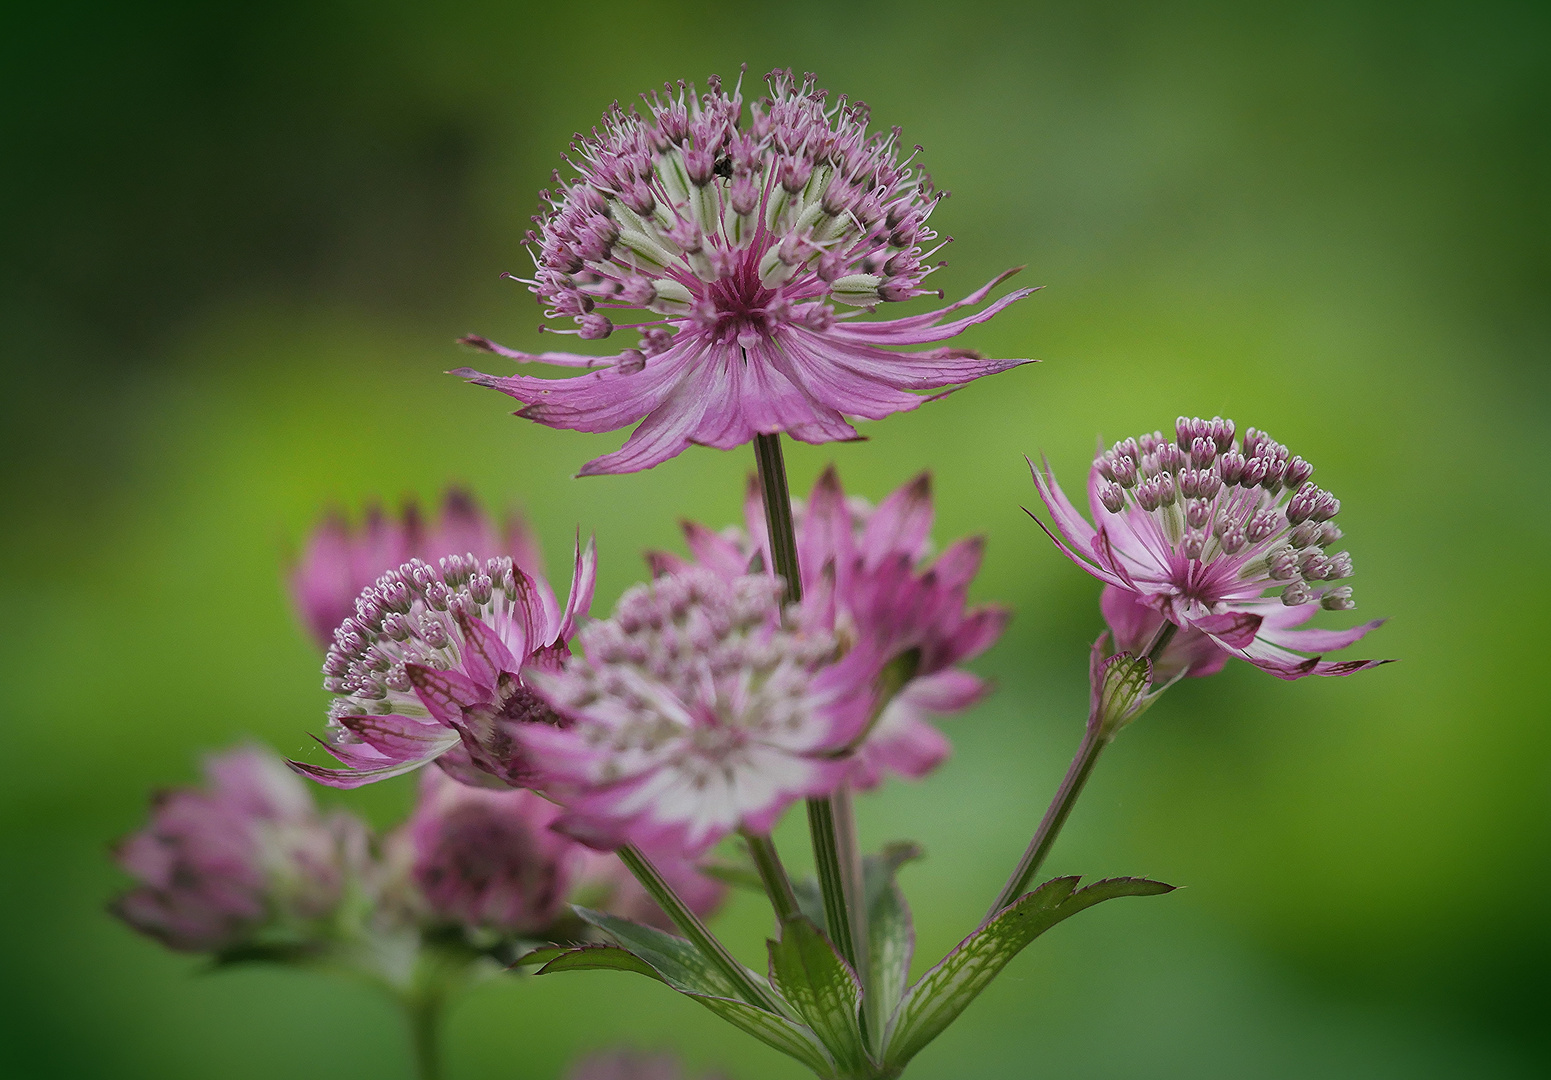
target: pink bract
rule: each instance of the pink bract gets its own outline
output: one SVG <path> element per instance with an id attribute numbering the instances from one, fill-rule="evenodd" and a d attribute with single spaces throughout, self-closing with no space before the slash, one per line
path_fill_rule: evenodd
<path id="1" fill-rule="evenodd" d="M 638 311 L 645 321 L 618 324 L 641 332 L 639 344 L 611 356 L 520 352 L 472 335 L 463 342 L 514 360 L 593 369 L 568 379 L 489 375 L 463 368 L 454 373 L 509 395 L 526 405 L 518 415 L 558 428 L 604 433 L 642 421 L 621 450 L 587 463 L 581 474 L 633 472 L 655 466 L 695 444 L 727 449 L 782 430 L 809 444 L 857 439 L 849 418 L 880 419 L 930 400 L 915 391 L 940 392 L 1030 361 L 989 359 L 955 346 L 909 350 L 946 341 L 1035 291 L 1015 289 L 977 313 L 948 320 L 950 314 L 983 302 L 1007 274 L 940 310 L 873 323 L 855 317 L 884 303 L 941 293 L 923 287 L 937 236 L 927 222 L 942 196 L 915 160 L 920 148 L 901 157 L 900 130 L 868 133 L 868 108 L 844 98 L 831 104 L 810 75 L 800 84 L 785 70 L 768 76 L 770 95 L 745 110 L 739 86 L 728 93 L 714 76 L 705 95 L 683 83 L 643 97 L 645 112 L 613 107 L 590 136 L 578 138 L 568 162 L 579 175 L 543 196 L 549 204 L 528 240 L 537 268 L 528 285 L 546 306 L 545 317 L 570 319 L 584 340 L 609 337 L 621 312 Z"/>
<path id="2" fill-rule="evenodd" d="M 567 808 L 559 827 L 600 850 L 631 842 L 649 851 L 676 851 L 691 859 L 739 827 L 766 833 L 791 801 L 834 791 L 849 767 L 836 758 L 867 722 L 871 695 L 855 693 L 855 678 L 831 661 L 836 649 L 832 635 L 780 628 L 779 583 L 763 574 L 725 580 L 705 570 L 690 569 L 626 591 L 612 618 L 591 623 L 579 634 L 580 650 L 559 672 L 534 672 L 534 684 L 571 723 L 564 727 L 530 724 L 520 735 L 546 774 L 546 790 Z"/>
<path id="3" fill-rule="evenodd" d="M 876 787 L 889 772 L 908 777 L 923 777 L 947 757 L 952 747 L 928 718 L 961 711 L 983 698 L 988 684 L 957 665 L 985 651 L 999 638 L 1011 613 L 996 605 L 966 607 L 967 588 L 980 566 L 985 542 L 979 537 L 960 540 L 932 560 L 929 535 L 934 517 L 929 475 L 924 474 L 892 493 L 875 508 L 863 499 L 846 496 L 833 466 L 820 475 L 806 503 L 794 500 L 803 601 L 800 610 L 803 627 L 834 634 L 844 648 L 855 652 L 851 670 L 874 679 L 892 662 L 905 664 L 907 677 L 884 706 L 852 754 L 848 782 L 861 789 Z M 693 522 L 683 525 L 695 564 L 730 579 L 758 567 L 772 567 L 760 492 L 753 482 L 745 505 L 746 528 L 714 532 Z M 690 565 L 676 556 L 654 553 L 650 558 L 656 570 L 666 572 Z"/>
<path id="4" fill-rule="evenodd" d="M 1089 476 L 1090 525 L 1062 492 L 1047 464 L 1031 467 L 1035 483 L 1060 535 L 1051 538 L 1073 561 L 1106 584 L 1103 608 L 1120 652 L 1146 653 L 1166 620 L 1178 629 L 1154 663 L 1157 676 L 1168 678 L 1186 669 L 1200 676 L 1218 671 L 1228 656 L 1236 656 L 1282 679 L 1347 675 L 1389 662 L 1385 660 L 1328 661 L 1299 652 L 1321 653 L 1351 645 L 1382 623 L 1380 619 L 1343 631 L 1297 629 L 1320 609 L 1347 610 L 1353 607 L 1351 588 L 1336 583 L 1352 576 L 1350 555 L 1326 551 L 1343 536 L 1333 520 L 1340 501 L 1310 482 L 1313 467 L 1259 430 L 1249 427 L 1236 447 L 1232 420 L 1179 417 L 1173 441 L 1159 432 L 1121 441 L 1097 457 Z"/>
<path id="5" fill-rule="evenodd" d="M 326 648 L 335 628 L 355 612 L 356 598 L 385 572 L 416 558 L 432 563 L 449 553 L 470 554 L 481 560 L 509 555 L 517 566 L 532 575 L 542 574 L 543 562 L 537 543 L 520 516 L 511 513 L 498 524 L 485 515 L 467 492 L 451 488 L 445 495 L 438 516 L 428 524 L 412 501 L 395 518 L 376 507 L 369 508 L 362 524 L 353 527 L 339 512 L 331 515 L 313 531 L 288 576 L 294 605 L 314 638 Z"/>
<path id="6" fill-rule="evenodd" d="M 334 770 L 292 761 L 293 769 L 333 787 L 349 788 L 409 772 L 433 761 L 463 783 L 527 785 L 533 774 L 516 733 L 526 725 L 556 723 L 560 719 L 527 687 L 524 671 L 561 665 L 578 622 L 590 608 L 597 565 L 592 541 L 576 550 L 570 597 L 562 610 L 545 578 L 524 571 L 507 555 L 486 560 L 450 554 L 434 567 L 416 559 L 384 574 L 356 600 L 356 614 L 338 627 L 324 664 L 325 688 L 336 694 L 321 744 L 346 768 Z"/>

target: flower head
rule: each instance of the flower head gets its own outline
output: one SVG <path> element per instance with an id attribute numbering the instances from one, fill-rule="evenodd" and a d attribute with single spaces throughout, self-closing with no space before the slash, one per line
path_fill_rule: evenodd
<path id="1" fill-rule="evenodd" d="M 1236 445 L 1232 420 L 1179 417 L 1172 440 L 1160 432 L 1121 441 L 1097 456 L 1088 480 L 1093 525 L 1083 518 L 1058 486 L 1048 466 L 1032 467 L 1034 480 L 1062 538 L 1052 537 L 1065 554 L 1107 585 L 1103 606 L 1120 651 L 1145 656 L 1166 621 L 1177 630 L 1155 660 L 1155 675 L 1169 677 L 1188 667 L 1196 674 L 1214 673 L 1231 654 L 1285 680 L 1311 675 L 1347 675 L 1388 661 L 1305 658 L 1292 650 L 1319 653 L 1351 645 L 1383 621 L 1373 621 L 1347 631 L 1296 629 L 1321 608 L 1347 611 L 1354 606 L 1351 588 L 1339 583 L 1353 574 L 1350 555 L 1330 550 L 1343 534 L 1333 521 L 1340 501 L 1311 482 L 1313 467 L 1262 432 L 1250 427 Z"/>
<path id="2" fill-rule="evenodd" d="M 131 926 L 180 951 L 223 952 L 267 940 L 278 945 L 295 936 L 306 924 L 327 916 L 340 900 L 350 865 L 360 856 L 365 833 L 352 818 L 321 819 L 307 791 L 272 753 L 257 747 L 242 747 L 210 758 L 206 763 L 206 787 L 174 789 L 156 797 L 149 825 L 120 842 L 115 852 L 119 865 L 138 880 L 138 885 L 114 901 L 113 911 Z"/>
<path id="3" fill-rule="evenodd" d="M 590 606 L 595 576 L 593 543 L 577 548 L 571 594 L 563 611 L 544 578 L 524 571 L 507 555 L 486 560 L 450 554 L 435 567 L 414 559 L 382 575 L 356 599 L 356 614 L 340 623 L 324 663 L 325 688 L 336 694 L 322 744 L 346 768 L 329 769 L 293 762 L 291 767 L 330 786 L 349 788 L 408 772 L 434 760 L 454 777 L 476 785 L 491 778 L 513 785 L 526 785 L 532 774 L 515 733 L 525 725 L 559 721 L 546 704 L 525 685 L 523 670 L 558 666 L 568 653 L 567 642 Z"/>
<path id="4" fill-rule="evenodd" d="M 854 654 L 851 671 L 885 682 L 886 700 L 854 751 L 848 780 L 860 789 L 875 787 L 889 771 L 911 777 L 922 777 L 948 756 L 951 746 L 928 717 L 964 710 L 985 695 L 985 682 L 957 665 L 990 648 L 1004 629 L 1010 612 L 995 605 L 966 608 L 967 587 L 980 566 L 985 542 L 977 537 L 958 541 L 932 561 L 929 541 L 933 510 L 929 476 L 924 474 L 893 493 L 877 506 L 845 495 L 833 466 L 821 475 L 806 503 L 794 501 L 803 601 L 800 610 L 804 628 L 834 634 L 843 648 Z M 696 564 L 730 578 L 760 566 L 773 566 L 757 483 L 751 486 L 745 508 L 747 528 L 715 532 L 692 522 L 683 527 Z M 657 569 L 670 570 L 687 565 L 672 555 L 651 555 Z"/>
<path id="5" fill-rule="evenodd" d="M 584 851 L 574 841 L 549 829 L 560 809 L 529 790 L 476 788 L 453 780 L 437 769 L 422 772 L 420 799 L 402 834 L 410 849 L 410 875 L 433 921 L 506 934 L 539 934 L 561 915 Z"/>
<path id="6" fill-rule="evenodd" d="M 836 642 L 829 634 L 790 631 L 780 628 L 779 583 L 764 574 L 725 580 L 708 571 L 692 569 L 628 590 L 610 619 L 593 622 L 578 635 L 581 649 L 558 673 L 534 673 L 535 684 L 573 724 L 565 728 L 533 725 L 522 732 L 523 741 L 543 763 L 549 790 L 567 807 L 560 827 L 595 847 L 608 848 L 630 841 L 650 850 L 678 850 L 692 859 L 734 828 L 768 831 L 784 808 L 797 798 L 829 792 L 842 780 L 848 765 L 834 758 L 866 722 L 868 701 L 849 693 L 849 676 L 831 663 Z"/>
<path id="7" fill-rule="evenodd" d="M 427 525 L 414 502 L 407 503 L 398 518 L 386 516 L 378 506 L 369 509 L 362 525 L 353 528 L 340 513 L 329 516 L 310 536 L 301 555 L 289 572 L 289 585 L 296 608 L 316 640 L 326 648 L 335 628 L 354 613 L 356 598 L 382 574 L 414 558 L 431 562 L 450 553 L 470 553 L 482 561 L 504 555 L 529 574 L 542 573 L 542 559 L 536 542 L 519 515 L 509 515 L 499 526 L 484 515 L 468 493 L 452 488 L 445 494 L 439 515 Z"/>
<path id="8" fill-rule="evenodd" d="M 613 107 L 590 136 L 579 136 L 568 161 L 577 174 L 550 193 L 530 242 L 537 269 L 529 284 L 553 319 L 569 319 L 582 339 L 607 338 L 617 326 L 606 312 L 645 311 L 638 345 L 611 357 L 517 352 L 473 336 L 464 343 L 514 359 L 595 369 L 565 380 L 456 372 L 524 402 L 520 415 L 554 427 L 601 433 L 645 420 L 621 450 L 586 464 L 582 474 L 635 472 L 659 464 L 694 443 L 727 449 L 779 430 L 812 444 L 859 437 L 845 417 L 880 419 L 928 400 L 910 391 L 942 390 L 1028 361 L 990 360 L 962 348 L 894 352 L 891 348 L 944 342 L 1034 291 L 1015 290 L 975 315 L 941 321 L 952 312 L 981 302 L 1006 275 L 942 310 L 888 321 L 864 322 L 853 317 L 880 304 L 927 295 L 928 260 L 942 247 L 928 222 L 941 197 L 910 152 L 901 156 L 900 131 L 870 132 L 867 106 L 844 98 L 832 103 L 809 75 L 800 84 L 785 70 L 768 76 L 770 95 L 745 110 L 739 84 L 729 93 L 714 76 L 704 94 L 682 83 L 643 97 L 644 112 Z"/>

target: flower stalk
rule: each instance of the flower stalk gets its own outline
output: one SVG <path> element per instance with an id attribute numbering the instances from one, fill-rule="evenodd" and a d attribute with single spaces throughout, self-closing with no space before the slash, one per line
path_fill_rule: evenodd
<path id="1" fill-rule="evenodd" d="M 764 888 L 772 904 L 778 923 L 782 924 L 799 916 L 800 911 L 792 885 L 772 840 L 768 834 L 760 834 L 744 829 L 743 835 Z"/>
<path id="2" fill-rule="evenodd" d="M 807 816 L 831 943 L 857 974 L 866 992 L 865 931 L 858 938 L 859 919 L 866 916 L 861 910 L 861 863 L 855 837 L 854 813 L 848 791 L 843 786 L 835 795 L 807 799 Z M 795 529 L 787 476 L 779 434 L 760 434 L 754 442 L 773 569 L 785 582 L 787 603 L 801 602 L 802 590 Z"/>
<path id="3" fill-rule="evenodd" d="M 441 1075 L 440 1038 L 444 998 L 440 993 L 427 992 L 409 995 L 403 1003 L 410 1034 L 417 1080 L 439 1080 Z"/>
<path id="4" fill-rule="evenodd" d="M 1020 861 L 986 916 L 993 917 L 1027 891 L 1049 853 L 1095 767 L 1102 751 L 1112 740 L 1120 727 L 1106 723 L 1103 711 L 1096 707 L 1090 715 L 1083 739 L 1055 795 Z M 1165 620 L 1149 645 L 1146 659 L 1149 664 L 1159 656 L 1178 630 L 1174 623 Z"/>
<path id="5" fill-rule="evenodd" d="M 770 991 L 757 982 L 674 891 L 643 852 L 634 845 L 627 844 L 617 850 L 618 857 L 668 916 L 681 933 L 738 988 L 741 996 L 752 1005 L 779 1014 L 785 1012 Z"/>

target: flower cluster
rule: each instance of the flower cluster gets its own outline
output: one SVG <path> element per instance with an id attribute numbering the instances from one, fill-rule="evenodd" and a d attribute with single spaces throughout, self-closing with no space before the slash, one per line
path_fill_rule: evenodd
<path id="1" fill-rule="evenodd" d="M 1034 291 L 1015 290 L 977 314 L 943 322 L 946 315 L 984 300 L 1001 279 L 938 311 L 878 323 L 854 320 L 858 311 L 923 295 L 937 236 L 927 223 L 942 195 L 915 162 L 917 151 L 902 157 L 900 131 L 870 132 L 868 108 L 844 98 L 832 103 L 809 75 L 800 83 L 786 70 L 769 75 L 769 96 L 745 109 L 739 86 L 728 92 L 714 76 L 704 94 L 683 83 L 643 97 L 644 112 L 613 107 L 590 136 L 579 136 L 570 163 L 578 174 L 544 196 L 549 205 L 529 238 L 537 269 L 529 284 L 552 318 L 569 318 L 582 339 L 608 338 L 617 325 L 605 312 L 645 311 L 638 346 L 604 358 L 556 352 L 526 354 L 471 335 L 464 343 L 514 359 L 597 369 L 566 380 L 457 372 L 525 403 L 520 415 L 554 427 L 601 433 L 646 419 L 621 450 L 586 464 L 583 474 L 641 471 L 675 456 L 692 443 L 727 449 L 781 430 L 811 444 L 858 438 L 847 417 L 878 419 L 920 406 L 919 390 L 937 391 L 1028 362 L 986 359 L 968 349 L 891 350 L 948 340 Z"/>
<path id="2" fill-rule="evenodd" d="M 1035 484 L 1062 538 L 1051 537 L 1074 562 L 1107 584 L 1103 607 L 1120 650 L 1138 654 L 1150 652 L 1153 640 L 1167 640 L 1157 660 L 1161 674 L 1190 668 L 1196 675 L 1216 672 L 1231 654 L 1283 679 L 1351 674 L 1386 661 L 1308 659 L 1291 650 L 1321 653 L 1351 645 L 1383 620 L 1344 631 L 1297 629 L 1320 609 L 1347 610 L 1354 606 L 1350 587 L 1339 583 L 1353 574 L 1349 554 L 1329 550 L 1343 535 L 1334 522 L 1340 501 L 1311 482 L 1314 467 L 1263 432 L 1249 427 L 1236 444 L 1232 420 L 1179 417 L 1171 440 L 1160 431 L 1118 442 L 1095 459 L 1088 482 L 1093 525 L 1083 518 L 1060 488 L 1048 466 L 1032 467 Z M 1159 638 L 1164 624 L 1176 628 L 1171 639 Z"/>
<path id="3" fill-rule="evenodd" d="M 580 653 L 557 673 L 534 673 L 534 681 L 571 725 L 527 728 L 522 737 L 535 758 L 542 758 L 548 781 L 567 809 L 560 826 L 597 847 L 612 847 L 627 842 L 696 855 L 737 827 L 767 833 L 783 809 L 795 799 L 834 791 L 848 770 L 841 756 L 867 722 L 870 697 L 846 663 L 831 663 L 837 646 L 831 634 L 782 629 L 778 581 L 761 574 L 724 579 L 706 570 L 689 569 L 628 590 L 610 619 L 593 622 L 579 634 Z"/>
<path id="4" fill-rule="evenodd" d="M 846 496 L 833 466 L 820 475 L 807 502 L 793 500 L 803 601 L 799 614 L 805 628 L 834 634 L 843 649 L 855 651 L 854 670 L 868 666 L 886 682 L 871 726 L 855 748 L 846 780 L 859 790 L 873 788 L 890 772 L 909 777 L 923 777 L 948 756 L 950 746 L 928 717 L 962 711 L 985 696 L 986 682 L 958 665 L 988 649 L 1000 635 L 1011 613 L 996 604 L 966 608 L 966 592 L 983 559 L 984 538 L 964 538 L 929 562 L 933 510 L 929 476 L 924 475 L 898 489 L 875 508 L 865 500 Z M 745 506 L 746 528 L 716 532 L 695 523 L 684 524 L 685 537 L 696 564 L 730 580 L 756 566 L 773 566 L 758 484 L 752 483 Z M 676 556 L 654 552 L 649 558 L 657 572 L 669 572 L 690 565 Z"/>
<path id="5" fill-rule="evenodd" d="M 523 725 L 555 721 L 547 706 L 529 690 L 521 674 L 526 667 L 555 667 L 567 653 L 567 641 L 591 604 L 596 558 L 591 543 L 577 552 L 571 594 L 564 610 L 543 578 L 526 573 L 507 555 L 486 560 L 453 554 L 440 559 L 436 567 L 416 559 L 383 574 L 356 599 L 356 614 L 339 625 L 324 664 L 325 688 L 336 694 L 323 744 L 346 768 L 328 769 L 293 762 L 295 768 L 332 786 L 347 788 L 412 771 L 435 759 L 442 768 L 478 782 L 475 769 L 510 783 L 525 783 L 532 769 L 522 756 L 515 734 Z"/>
<path id="6" fill-rule="evenodd" d="M 263 944 L 278 948 L 305 942 L 319 921 L 327 918 L 341 901 L 348 880 L 364 853 L 364 834 L 352 818 L 320 816 L 306 788 L 271 754 L 256 747 L 243 747 L 210 758 L 205 764 L 206 787 L 172 790 L 156 796 L 149 825 L 121 841 L 115 850 L 118 863 L 138 884 L 115 901 L 113 911 L 131 926 L 180 951 L 226 953 Z"/>

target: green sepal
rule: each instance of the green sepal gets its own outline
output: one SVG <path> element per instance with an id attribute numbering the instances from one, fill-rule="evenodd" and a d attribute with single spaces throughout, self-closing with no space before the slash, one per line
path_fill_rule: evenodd
<path id="1" fill-rule="evenodd" d="M 808 918 L 800 916 L 781 924 L 779 940 L 768 941 L 771 981 L 803 1019 L 847 1075 L 867 1066 L 868 1057 L 861 1033 L 858 1014 L 863 992 L 856 975 L 840 956 L 823 932 Z"/>
<path id="2" fill-rule="evenodd" d="M 625 919 L 584 908 L 576 908 L 577 914 L 588 923 L 606 932 L 627 950 L 652 967 L 669 985 L 683 993 L 738 998 L 739 992 L 726 975 L 706 959 L 692 943 L 675 935 Z M 760 974 L 749 972 L 756 981 L 762 981 Z"/>
<path id="3" fill-rule="evenodd" d="M 537 947 L 518 957 L 508 966 L 513 969 L 524 967 L 541 966 L 560 956 L 575 950 L 578 945 L 561 945 L 552 944 Z"/>
<path id="4" fill-rule="evenodd" d="M 1017 953 L 1054 925 L 1093 905 L 1116 897 L 1156 895 L 1173 891 L 1175 886 L 1140 878 L 1106 879 L 1077 891 L 1077 876 L 1049 880 L 990 918 L 911 987 L 893 1016 L 885 1043 L 884 1064 L 899 1069 L 951 1024 Z"/>

